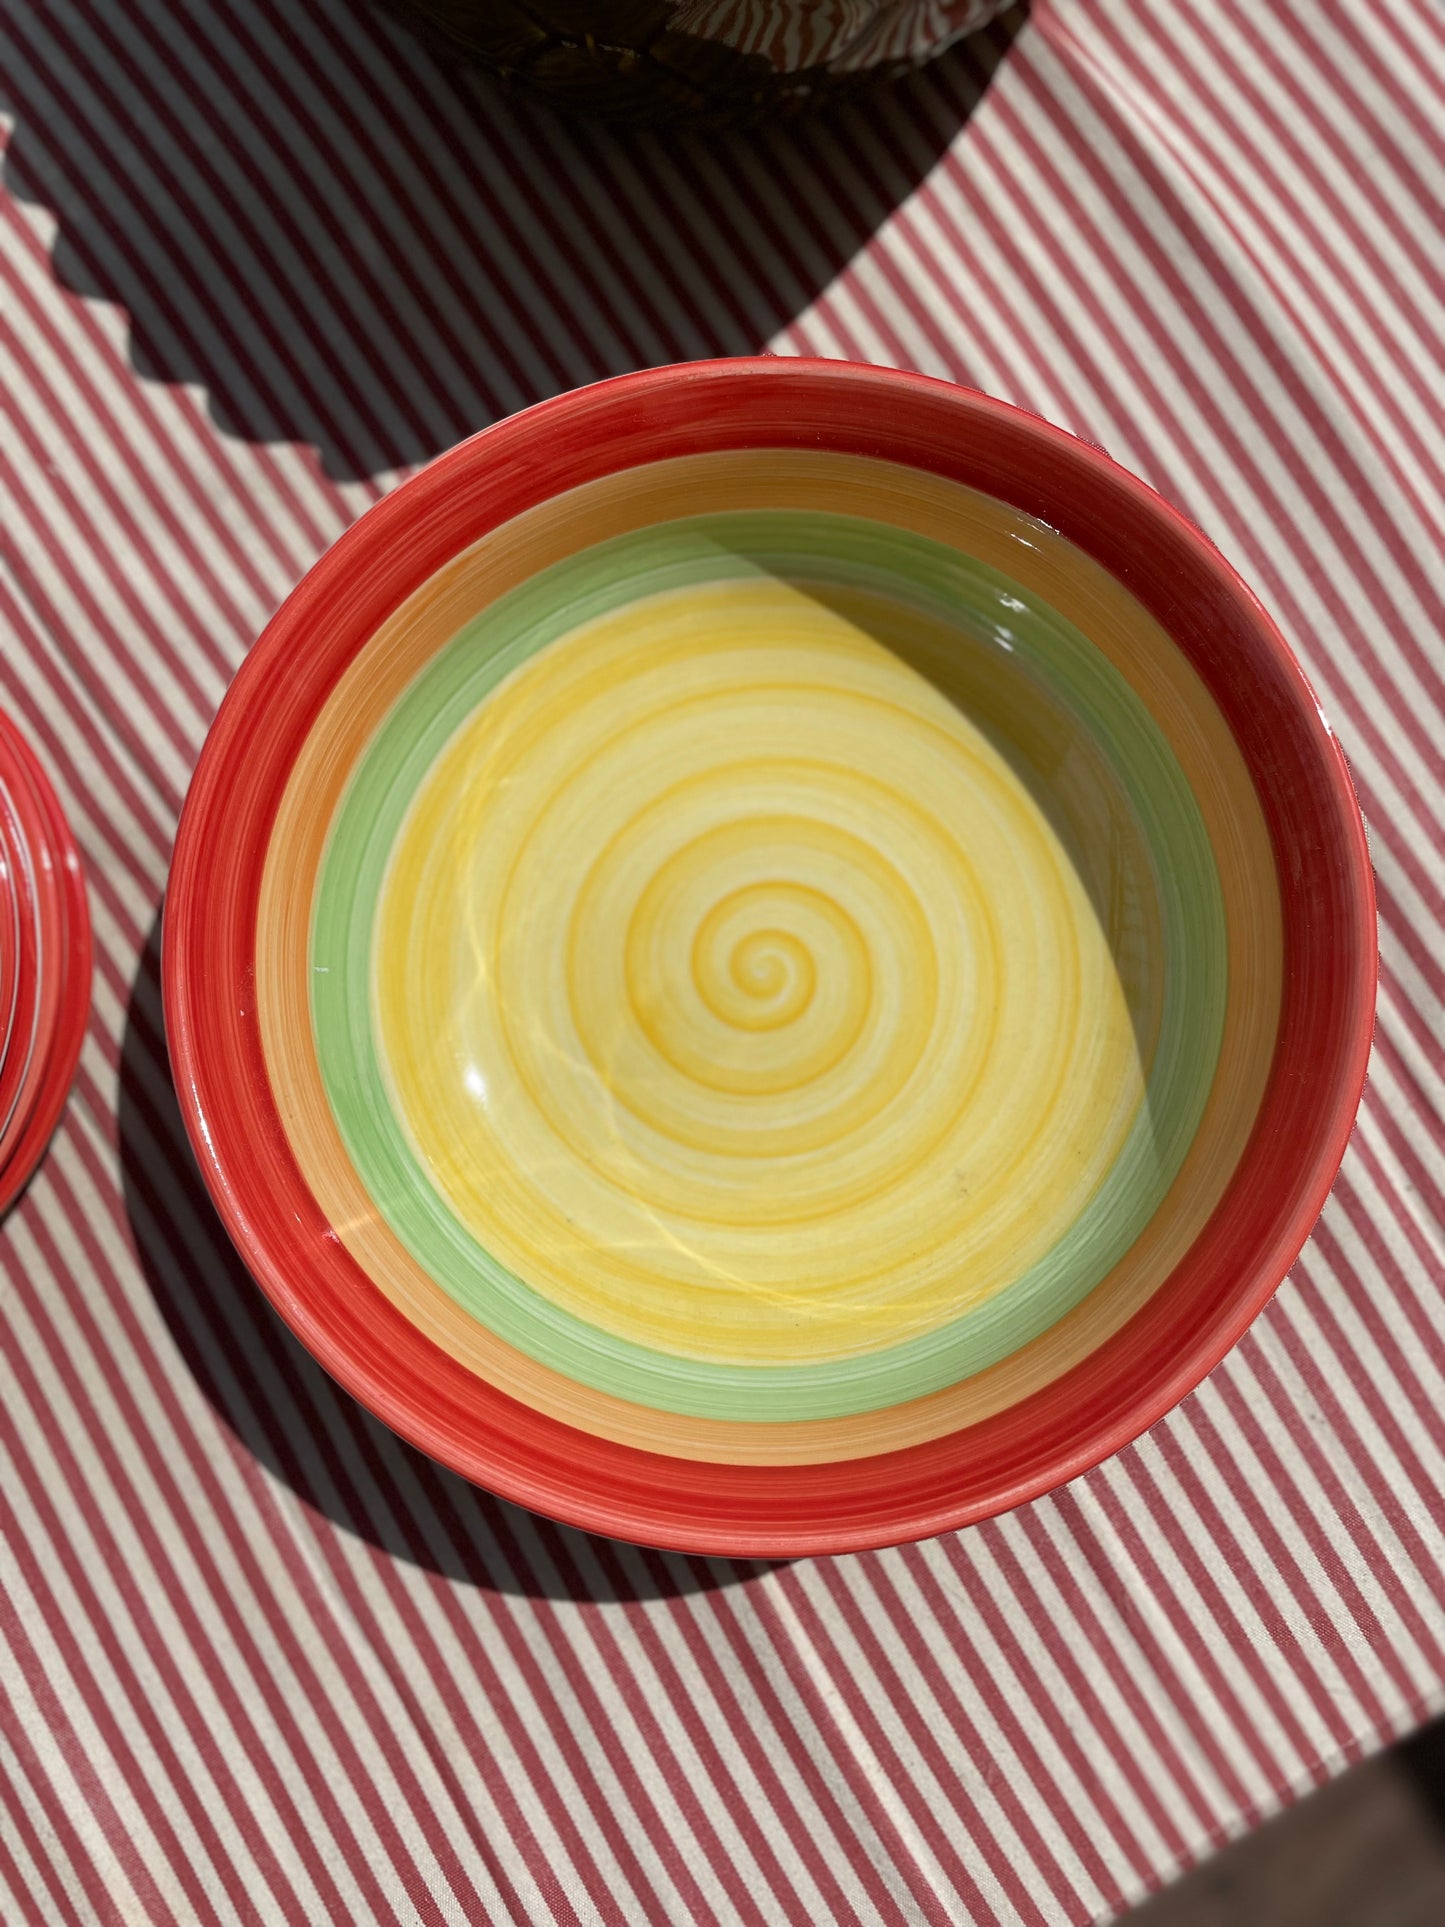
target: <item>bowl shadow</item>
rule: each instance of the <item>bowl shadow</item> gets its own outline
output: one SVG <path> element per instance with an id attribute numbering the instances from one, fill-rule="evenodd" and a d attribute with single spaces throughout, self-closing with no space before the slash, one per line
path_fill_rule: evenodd
<path id="1" fill-rule="evenodd" d="M 159 975 L 161 919 L 156 915 L 129 998 L 121 1052 L 118 1116 L 123 1195 L 136 1255 L 165 1324 L 195 1383 L 237 1443 L 314 1512 L 382 1552 L 449 1579 L 500 1592 L 557 1600 L 638 1602 L 694 1594 L 741 1583 L 771 1569 L 778 1561 L 707 1558 L 643 1548 L 554 1523 L 480 1489 L 407 1444 L 333 1380 L 290 1331 L 249 1274 L 212 1205 L 189 1145 L 166 1060 Z"/>
<path id="2" fill-rule="evenodd" d="M 440 60 L 418 37 L 359 0 L 91 0 L 83 6 L 17 12 L 0 98 L 17 123 L 4 160 L 4 187 L 54 214 L 53 270 L 66 290 L 126 310 L 130 365 L 146 380 L 199 385 L 216 428 L 249 441 L 312 444 L 330 480 L 357 480 L 421 464 L 497 418 L 554 393 L 645 365 L 759 351 L 814 301 L 936 164 L 979 101 L 1027 16 L 1023 2 L 945 55 L 931 70 L 805 120 L 734 132 L 615 130 L 559 115 Z"/>
<path id="3" fill-rule="evenodd" d="M 421 41 L 361 0 L 83 0 L 13 14 L 0 100 L 15 126 L 3 158 L 4 189 L 53 216 L 52 271 L 68 292 L 125 310 L 127 363 L 144 380 L 195 386 L 216 430 L 249 442 L 309 444 L 330 482 L 361 481 L 420 465 L 497 417 L 576 385 L 658 362 L 759 351 L 813 302 L 934 167 L 980 101 L 1028 15 L 1025 0 L 917 76 L 811 118 L 742 132 L 611 130 L 564 118 L 439 61 Z M 146 1280 L 186 1365 L 234 1438 L 308 1505 L 379 1549 L 454 1579 L 556 1599 L 655 1599 L 727 1584 L 765 1567 L 644 1551 L 552 1525 L 475 1489 L 403 1443 L 331 1380 L 273 1311 L 233 1249 L 196 1170 L 169 1077 L 160 1008 L 158 915 L 134 978 L 123 1041 L 118 1118 L 125 1202 Z M 847 195 L 819 195 L 817 182 L 846 174 Z"/>

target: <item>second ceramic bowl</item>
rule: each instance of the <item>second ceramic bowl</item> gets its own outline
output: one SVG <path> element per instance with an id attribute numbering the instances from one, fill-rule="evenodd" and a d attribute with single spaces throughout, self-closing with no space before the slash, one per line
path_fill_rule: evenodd
<path id="1" fill-rule="evenodd" d="M 13 720 L 0 711 L 0 923 L 0 1030 L 0 1214 L 7 1210 L 23 1190 L 45 1150 L 67 1098 L 88 1024 L 92 959 L 91 927 L 79 853 L 49 780 Z"/>

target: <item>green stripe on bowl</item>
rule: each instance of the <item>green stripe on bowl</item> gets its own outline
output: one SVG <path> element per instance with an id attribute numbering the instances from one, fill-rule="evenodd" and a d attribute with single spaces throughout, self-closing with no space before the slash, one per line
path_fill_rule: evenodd
<path id="1" fill-rule="evenodd" d="M 707 515 L 619 537 L 556 563 L 480 613 L 416 677 L 358 761 L 327 841 L 312 919 L 312 1014 L 320 1072 L 345 1146 L 378 1210 L 411 1253 L 461 1306 L 513 1346 L 573 1380 L 656 1409 L 713 1419 L 770 1421 L 842 1417 L 882 1408 L 940 1390 L 994 1364 L 1041 1334 L 1091 1291 L 1127 1251 L 1162 1200 L 1196 1132 L 1217 1064 L 1228 989 L 1224 902 L 1206 828 L 1179 762 L 1140 697 L 1101 652 L 1045 602 L 1005 576 L 936 542 L 861 518 L 801 512 Z M 1047 1254 L 988 1301 L 936 1329 L 874 1352 L 800 1366 L 732 1365 L 649 1349 L 572 1316 L 496 1261 L 456 1219 L 430 1179 L 393 1104 L 371 1009 L 373 931 L 389 856 L 417 788 L 465 718 L 518 666 L 559 637 L 638 598 L 722 578 L 763 574 L 809 587 L 880 591 L 941 616 L 980 648 L 1011 650 L 1011 669 L 1035 681 L 1040 699 L 1060 702 L 1105 751 L 1141 828 L 1153 862 L 1164 931 L 1165 984 L 1159 1032 L 1141 1110 L 1116 1160 L 1085 1212 Z"/>

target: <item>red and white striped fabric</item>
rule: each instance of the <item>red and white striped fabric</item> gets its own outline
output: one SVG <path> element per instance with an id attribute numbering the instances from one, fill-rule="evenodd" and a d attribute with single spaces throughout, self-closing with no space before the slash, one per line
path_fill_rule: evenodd
<path id="1" fill-rule="evenodd" d="M 1436 0 L 1037 0 L 897 94 L 842 119 L 704 143 L 567 127 L 438 68 L 404 32 L 347 0 L 5 0 L 0 103 L 11 127 L 4 179 L 0 693 L 51 771 L 88 860 L 98 955 L 93 1023 L 66 1122 L 39 1177 L 0 1232 L 0 1624 L 0 1919 L 7 1923 L 650 1922 L 1080 1923 L 1110 1916 L 1215 1843 L 1439 1707 L 1445 1682 L 1445 638 L 1444 21 Z M 1272 1308 L 1204 1387 L 1138 1445 L 1046 1501 L 955 1537 L 878 1555 L 758 1567 L 653 1555 L 553 1528 L 438 1473 L 342 1396 L 280 1328 L 230 1252 L 188 1159 L 165 1064 L 156 978 L 158 913 L 176 815 L 210 716 L 250 640 L 318 551 L 401 473 L 504 411 L 613 370 L 759 346 L 914 365 L 1017 400 L 1099 442 L 1198 519 L 1257 587 L 1301 655 L 1351 758 L 1372 830 L 1385 944 L 1376 1059 L 1358 1131 L 1322 1224 Z"/>

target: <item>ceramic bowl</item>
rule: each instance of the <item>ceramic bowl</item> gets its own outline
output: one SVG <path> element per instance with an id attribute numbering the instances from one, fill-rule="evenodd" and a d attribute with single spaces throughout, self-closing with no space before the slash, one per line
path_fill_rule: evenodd
<path id="1" fill-rule="evenodd" d="M 169 1043 L 191 1139 L 220 1213 L 259 1282 L 314 1354 L 381 1418 L 444 1463 L 511 1499 L 591 1529 L 678 1548 L 759 1555 L 850 1549 L 923 1536 L 1001 1511 L 1088 1468 L 1160 1417 L 1225 1354 L 1282 1279 L 1319 1212 L 1348 1138 L 1372 1033 L 1375 912 L 1364 834 L 1342 756 L 1292 656 L 1257 602 L 1199 532 L 1095 449 L 1013 408 L 946 384 L 882 369 L 768 358 L 651 370 L 557 398 L 478 435 L 397 489 L 323 556 L 256 645 L 215 721 L 185 807 L 166 904 L 163 970 Z"/>
<path id="2" fill-rule="evenodd" d="M 9 920 L 14 947 L 6 1042 L 0 1057 L 0 1214 L 14 1202 L 41 1158 L 68 1096 L 88 1021 L 91 978 L 91 929 L 79 854 L 53 790 L 36 757 L 10 718 L 0 711 L 0 852 L 6 883 L 0 894 L 0 916 Z"/>
<path id="3" fill-rule="evenodd" d="M 15 1112 L 34 1046 L 39 1010 L 39 977 L 37 911 L 33 871 L 20 820 L 6 785 L 0 782 L 0 860 L 4 873 L 3 935 L 6 982 L 0 995 L 0 1010 L 4 1017 L 5 1048 L 0 1053 L 0 1140 L 4 1137 Z"/>
<path id="4" fill-rule="evenodd" d="M 9 1055 L 19 997 L 21 944 L 24 932 L 21 911 L 18 844 L 9 832 L 10 813 L 0 795 L 0 1080 Z M 3 1100 L 0 1100 L 0 1129 L 5 1119 Z"/>

